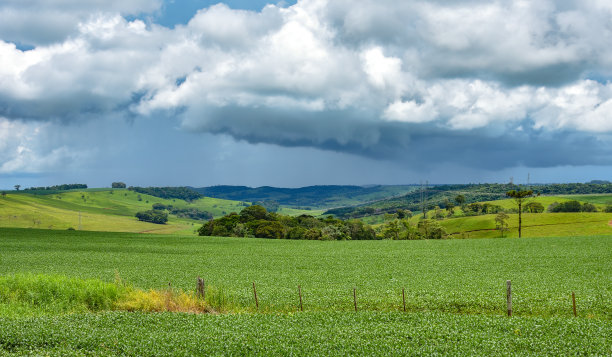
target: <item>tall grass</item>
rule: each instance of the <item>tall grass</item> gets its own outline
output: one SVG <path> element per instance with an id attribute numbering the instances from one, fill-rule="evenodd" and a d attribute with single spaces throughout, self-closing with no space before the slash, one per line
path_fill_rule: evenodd
<path id="1" fill-rule="evenodd" d="M 150 312 L 163 312 L 167 311 L 196 313 L 235 312 L 242 310 L 231 297 L 222 290 L 210 286 L 207 290 L 206 301 L 196 296 L 194 292 L 185 292 L 181 290 L 146 290 L 137 289 L 125 284 L 118 278 L 114 283 L 104 282 L 100 280 L 71 278 L 59 275 L 27 274 L 0 275 L 0 315 L 27 315 L 45 313 L 55 314 L 59 313 L 92 312 L 115 310 Z"/>

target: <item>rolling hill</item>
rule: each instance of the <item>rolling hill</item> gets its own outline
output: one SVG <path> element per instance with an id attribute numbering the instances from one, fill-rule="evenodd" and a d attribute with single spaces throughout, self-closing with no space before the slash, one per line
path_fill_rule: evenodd
<path id="1" fill-rule="evenodd" d="M 75 229 L 105 231 L 137 232 L 191 234 L 204 222 L 170 215 L 168 224 L 160 225 L 138 221 L 134 216 L 136 212 L 148 210 L 156 203 L 183 209 L 196 209 L 209 212 L 216 218 L 232 212 L 238 212 L 250 203 L 205 197 L 189 202 L 178 199 L 164 199 L 124 189 L 111 189 L 107 188 L 65 191 L 40 194 L 24 192 L 13 192 L 0 196 L 0 227 L 38 228 L 55 229 Z M 314 210 L 304 211 L 281 206 L 278 212 L 289 215 L 298 215 L 307 212 L 317 216 L 321 211 Z"/>
<path id="2" fill-rule="evenodd" d="M 416 189 L 416 185 L 395 185 L 349 186 L 325 185 L 327 186 L 311 186 L 299 188 L 281 188 L 265 186 L 254 188 L 243 186 L 216 186 L 197 188 L 191 188 L 205 196 L 224 199 L 253 202 L 262 201 L 275 201 L 282 205 L 294 207 L 327 208 L 361 204 L 373 201 L 385 199 L 405 194 Z"/>

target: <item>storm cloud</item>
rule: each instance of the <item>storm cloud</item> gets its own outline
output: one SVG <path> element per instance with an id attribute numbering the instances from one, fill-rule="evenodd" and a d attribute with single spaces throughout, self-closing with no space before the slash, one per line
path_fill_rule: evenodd
<path id="1" fill-rule="evenodd" d="M 144 121 L 161 118 L 185 133 L 222 135 L 253 144 L 268 144 L 289 148 L 308 148 L 407 165 L 415 169 L 434 169 L 450 164 L 474 169 L 499 170 L 521 166 L 536 168 L 612 164 L 612 120 L 608 117 L 612 109 L 612 6 L 604 1 L 475 1 L 305 0 L 291 6 L 266 5 L 261 11 L 236 10 L 221 3 L 198 11 L 188 23 L 170 28 L 155 24 L 148 15 L 162 10 L 162 2 L 139 1 L 64 1 L 51 5 L 46 1 L 5 1 L 0 7 L 0 105 L 0 171 L 7 173 L 23 170 L 18 162 L 56 162 L 79 159 L 62 143 L 36 150 L 31 129 L 78 126 L 86 122 Z M 55 151 L 55 160 L 38 157 Z"/>

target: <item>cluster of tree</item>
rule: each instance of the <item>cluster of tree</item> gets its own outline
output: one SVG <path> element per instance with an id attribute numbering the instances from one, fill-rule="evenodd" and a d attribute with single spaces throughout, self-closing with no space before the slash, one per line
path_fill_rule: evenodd
<path id="1" fill-rule="evenodd" d="M 464 215 L 468 216 L 477 215 L 494 214 L 502 212 L 505 212 L 504 208 L 500 206 L 489 203 L 471 203 L 466 205 L 462 208 L 464 212 Z"/>
<path id="2" fill-rule="evenodd" d="M 125 183 L 123 182 L 112 182 L 112 183 L 111 187 L 114 188 L 120 189 L 121 188 L 125 188 L 127 187 Z"/>
<path id="3" fill-rule="evenodd" d="M 407 219 L 411 217 L 411 212 L 401 211 L 386 216 L 386 222 L 375 230 L 369 225 L 359 220 L 349 220 L 345 221 L 329 216 L 322 218 L 318 218 L 308 215 L 292 217 L 269 212 L 263 207 L 258 205 L 253 205 L 242 210 L 240 214 L 234 213 L 206 222 L 199 230 L 199 236 L 224 236 L 270 238 L 284 239 L 327 240 L 365 240 L 388 239 L 398 240 L 415 239 L 440 239 L 446 237 L 446 232 L 435 220 L 423 219 L 414 225 Z"/>
<path id="4" fill-rule="evenodd" d="M 196 220 L 209 220 L 213 218 L 213 215 L 209 212 L 201 210 L 197 208 L 179 208 L 172 205 L 165 205 L 160 203 L 156 203 L 152 205 L 153 210 L 161 210 L 159 211 L 167 210 L 169 213 L 181 218 L 186 218 Z"/>
<path id="5" fill-rule="evenodd" d="M 267 211 L 264 207 L 257 205 L 244 208 L 239 214 L 233 213 L 206 223 L 199 229 L 199 236 L 224 236 L 270 238 L 281 239 L 332 240 L 366 240 L 377 239 L 376 232 L 368 225 L 360 221 L 343 221 L 329 216 L 325 218 L 316 218 L 309 215 L 303 215 L 296 217 L 287 216 Z"/>
<path id="6" fill-rule="evenodd" d="M 85 184 L 61 184 L 63 185 L 58 185 L 43 187 L 33 187 L 27 188 L 23 191 L 62 191 L 78 189 L 86 189 L 89 187 Z M 19 185 L 15 185 L 16 189 L 19 190 L 17 186 L 21 187 Z"/>
<path id="7" fill-rule="evenodd" d="M 560 203 L 555 202 L 548 206 L 547 210 L 554 213 L 561 212 L 597 212 L 597 207 L 590 203 L 585 203 L 581 204 L 579 201 L 571 200 L 573 201 L 568 201 Z"/>
<path id="8" fill-rule="evenodd" d="M 135 187 L 131 186 L 127 189 L 136 192 L 166 199 L 179 199 L 187 201 L 192 201 L 203 197 L 201 194 L 187 187 Z"/>
<path id="9" fill-rule="evenodd" d="M 264 201 L 259 201 L 254 203 L 255 205 L 259 205 L 263 207 L 269 212 L 276 212 L 279 210 L 280 206 L 280 204 L 276 201 L 270 200 L 266 200 Z"/>
<path id="10" fill-rule="evenodd" d="M 442 239 L 446 237 L 447 233 L 436 220 L 428 219 L 421 219 L 415 224 L 411 223 L 407 218 L 400 218 L 396 215 L 386 215 L 386 222 L 378 229 L 378 237 L 383 239 L 402 240 L 436 239 Z"/>
<path id="11" fill-rule="evenodd" d="M 597 194 L 612 193 L 612 183 L 603 180 L 599 181 L 592 181 L 589 183 L 577 183 L 537 185 L 537 191 L 542 194 L 551 195 L 585 194 Z"/>
<path id="12" fill-rule="evenodd" d="M 137 212 L 135 216 L 141 221 L 153 223 L 158 224 L 165 224 L 168 220 L 168 213 L 164 211 L 160 210 L 146 210 L 148 211 Z"/>

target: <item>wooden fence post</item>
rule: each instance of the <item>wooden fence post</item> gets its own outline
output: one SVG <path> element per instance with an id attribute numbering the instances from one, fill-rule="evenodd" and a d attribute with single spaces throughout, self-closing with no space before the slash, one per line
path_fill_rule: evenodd
<path id="1" fill-rule="evenodd" d="M 255 282 L 253 282 L 253 291 L 256 304 L 256 308 L 258 311 L 258 299 L 257 295 Z"/>
<path id="2" fill-rule="evenodd" d="M 299 298 L 300 306 L 300 310 L 303 311 L 302 294 L 301 290 L 301 286 L 299 284 L 298 286 Z"/>
<path id="3" fill-rule="evenodd" d="M 402 288 L 402 292 L 403 304 L 403 311 L 406 312 L 406 305 L 405 292 L 405 288 Z"/>
<path id="4" fill-rule="evenodd" d="M 205 294 L 204 281 L 202 278 L 198 277 L 197 278 L 197 296 L 202 299 L 205 300 Z"/>
<path id="5" fill-rule="evenodd" d="M 357 307 L 356 293 L 356 289 L 354 286 L 353 290 L 354 302 L 354 308 L 356 312 L 358 310 Z"/>
<path id="6" fill-rule="evenodd" d="M 507 280 L 507 311 L 508 317 L 511 317 L 512 315 L 512 300 L 511 285 L 511 281 L 509 280 Z"/>
<path id="7" fill-rule="evenodd" d="M 574 316 L 577 317 L 577 311 L 576 306 L 575 293 L 576 292 L 572 291 L 572 296 L 573 310 Z"/>

